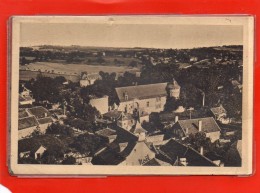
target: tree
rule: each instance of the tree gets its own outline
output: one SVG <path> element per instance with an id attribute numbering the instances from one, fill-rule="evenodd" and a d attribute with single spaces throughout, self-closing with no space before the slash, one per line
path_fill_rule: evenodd
<path id="1" fill-rule="evenodd" d="M 70 145 L 82 154 L 89 154 L 89 152 L 92 156 L 96 151 L 97 150 L 105 145 L 105 143 L 103 139 L 98 136 L 90 134 L 82 134 L 75 138 L 74 142 Z"/>
<path id="2" fill-rule="evenodd" d="M 184 142 L 191 145 L 193 148 L 194 149 L 198 151 L 201 147 L 205 148 L 206 151 L 211 151 L 212 149 L 212 144 L 210 140 L 210 138 L 206 137 L 206 133 L 204 132 L 199 132 L 195 134 L 190 134 L 185 140 Z"/>
<path id="3" fill-rule="evenodd" d="M 55 79 L 48 77 L 38 76 L 36 80 L 34 81 L 32 87 L 31 85 L 31 89 L 35 99 L 39 102 L 39 101 L 43 101 L 46 100 L 52 103 L 62 102 L 62 98 L 63 98 L 60 94 L 61 86 L 62 88 L 61 77 L 56 79 Z"/>
<path id="4" fill-rule="evenodd" d="M 134 61 L 134 60 L 130 62 L 128 66 L 133 67 L 137 67 L 137 63 L 138 65 L 137 61 Z"/>
<path id="5" fill-rule="evenodd" d="M 63 165 L 72 165 L 76 164 L 76 159 L 74 157 L 70 156 L 66 157 L 62 162 Z"/>
<path id="6" fill-rule="evenodd" d="M 46 131 L 46 134 L 56 134 L 63 135 L 67 136 L 72 137 L 74 132 L 73 131 L 70 127 L 63 125 L 62 125 L 59 123 L 54 123 L 49 126 L 48 127 Z"/>

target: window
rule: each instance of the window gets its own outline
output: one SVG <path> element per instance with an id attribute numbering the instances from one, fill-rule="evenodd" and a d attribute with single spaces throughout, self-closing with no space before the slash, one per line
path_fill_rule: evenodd
<path id="1" fill-rule="evenodd" d="M 41 155 L 40 153 L 36 153 L 36 159 L 40 159 Z"/>
<path id="2" fill-rule="evenodd" d="M 150 104 L 149 105 L 149 100 L 146 105 L 148 108 Z"/>

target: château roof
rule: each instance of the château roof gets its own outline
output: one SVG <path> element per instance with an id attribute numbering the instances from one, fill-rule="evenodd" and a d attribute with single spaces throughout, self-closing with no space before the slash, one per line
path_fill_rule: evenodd
<path id="1" fill-rule="evenodd" d="M 133 100 L 134 99 L 142 99 L 158 97 L 167 96 L 167 93 L 166 88 L 168 83 L 155 83 L 157 84 L 139 85 L 134 86 L 120 87 L 115 89 L 120 102 L 129 101 Z M 129 95 L 128 96 L 126 101 L 125 94 Z"/>

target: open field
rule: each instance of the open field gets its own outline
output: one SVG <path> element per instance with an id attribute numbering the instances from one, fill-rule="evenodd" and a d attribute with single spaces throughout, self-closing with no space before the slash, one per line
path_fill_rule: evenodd
<path id="1" fill-rule="evenodd" d="M 46 72 L 50 72 L 60 74 L 65 74 L 76 75 L 76 74 L 80 75 L 82 73 L 81 72 L 85 71 L 89 73 L 97 73 L 100 71 L 111 73 L 113 72 L 120 73 L 128 71 L 138 71 L 141 69 L 137 68 L 132 68 L 124 66 L 104 66 L 98 65 L 100 66 L 81 64 L 63 64 L 59 63 L 41 62 L 35 62 L 37 63 L 32 63 L 28 65 L 21 67 L 20 69 L 26 70 L 37 71 Z"/>
<path id="2" fill-rule="evenodd" d="M 36 78 L 39 73 L 41 72 L 43 76 L 53 77 L 62 76 L 63 76 L 68 80 L 75 82 L 79 81 L 81 72 L 85 71 L 89 73 L 97 73 L 101 71 L 111 73 L 113 72 L 118 73 L 123 73 L 127 71 L 135 72 L 141 70 L 138 68 L 132 68 L 124 66 L 116 67 L 118 66 L 98 66 L 82 64 L 63 64 L 59 63 L 41 62 L 37 62 L 24 66 L 20 66 L 20 80 L 29 80 L 32 78 Z"/>

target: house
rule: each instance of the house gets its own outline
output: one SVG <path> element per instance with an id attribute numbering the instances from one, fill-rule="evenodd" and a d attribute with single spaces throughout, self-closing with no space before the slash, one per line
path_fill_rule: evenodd
<path id="1" fill-rule="evenodd" d="M 19 158 L 27 158 L 29 157 L 35 159 L 39 159 L 43 157 L 44 152 L 50 149 L 55 150 L 59 150 L 64 148 L 64 146 L 63 142 L 59 139 L 50 135 L 39 135 L 41 136 L 37 136 L 30 138 L 23 139 L 18 141 L 18 154 Z"/>
<path id="2" fill-rule="evenodd" d="M 19 104 L 20 106 L 27 105 L 31 105 L 35 102 L 35 98 L 34 100 L 31 96 L 22 96 L 20 93 L 19 96 Z"/>
<path id="3" fill-rule="evenodd" d="M 27 111 L 31 116 L 35 116 L 39 124 L 40 129 L 44 134 L 45 132 L 47 128 L 47 127 L 53 123 L 53 118 L 51 117 L 51 113 L 45 108 L 41 106 L 35 106 L 37 107 L 28 108 Z"/>
<path id="4" fill-rule="evenodd" d="M 32 105 L 35 101 L 35 99 L 33 99 L 32 95 L 30 90 L 23 86 L 21 91 L 19 95 L 19 104 L 20 106 L 25 105 Z"/>
<path id="5" fill-rule="evenodd" d="M 33 157 L 35 159 L 40 159 L 45 151 L 47 150 L 44 146 L 40 145 L 36 146 L 32 149 L 33 150 L 22 152 L 20 152 L 19 157 L 22 158 L 27 158 L 31 156 L 29 155 L 33 155 L 30 157 Z"/>
<path id="6" fill-rule="evenodd" d="M 85 86 L 93 85 L 96 80 L 98 80 L 102 79 L 100 75 L 97 73 L 90 73 L 92 74 L 83 73 L 81 77 L 80 83 L 80 87 L 87 87 Z"/>
<path id="7" fill-rule="evenodd" d="M 221 129 L 220 128 L 216 122 L 213 117 L 207 117 L 203 118 L 190 119 L 182 120 L 176 120 L 175 124 L 172 127 L 170 131 L 172 134 L 172 136 L 180 138 L 187 137 L 192 134 L 194 135 L 195 134 L 199 132 L 203 132 L 206 133 L 206 137 L 209 137 L 212 143 L 213 142 L 214 142 L 220 138 L 220 133 Z"/>
<path id="8" fill-rule="evenodd" d="M 226 111 L 222 105 L 218 106 L 220 107 L 214 107 L 210 109 L 211 112 L 216 120 L 218 120 L 223 117 L 226 117 L 227 116 L 227 112 Z"/>
<path id="9" fill-rule="evenodd" d="M 163 145 L 166 141 L 165 142 L 164 137 L 165 135 L 161 132 L 157 132 L 159 133 L 155 133 L 148 136 L 146 136 L 145 141 L 147 144 L 151 144 L 156 146 L 161 145 Z"/>
<path id="10" fill-rule="evenodd" d="M 129 131 L 136 123 L 136 121 L 133 116 L 132 114 L 122 112 L 120 116 L 117 120 L 116 123 L 117 121 L 117 126 L 118 126 Z"/>
<path id="11" fill-rule="evenodd" d="M 223 124 L 227 124 L 231 122 L 231 119 L 229 118 L 227 118 L 227 112 L 221 104 L 219 107 L 215 107 L 210 109 L 210 110 L 213 115 L 215 119 L 216 120 L 220 121 Z"/>
<path id="12" fill-rule="evenodd" d="M 142 165 L 151 159 L 155 158 L 155 153 L 149 149 L 147 145 L 142 141 L 138 141 L 138 137 L 133 134 L 125 129 L 119 127 L 115 125 L 111 125 L 110 127 L 114 130 L 115 130 L 117 134 L 117 138 L 104 149 L 95 154 L 95 155 L 92 160 L 92 164 L 95 165 Z"/>
<path id="13" fill-rule="evenodd" d="M 120 102 L 118 109 L 120 111 L 126 112 L 132 114 L 134 111 L 139 110 L 146 112 L 150 114 L 152 112 L 160 112 L 164 110 L 164 104 L 165 106 L 167 96 L 169 95 L 170 97 L 179 98 L 180 92 L 180 87 L 174 79 L 172 83 L 160 83 L 144 85 L 140 85 L 116 88 L 116 90 L 117 96 Z"/>
<path id="14" fill-rule="evenodd" d="M 89 101 L 89 104 L 97 109 L 100 113 L 102 115 L 108 112 L 109 107 L 108 102 L 108 96 L 104 96 L 99 98 L 97 97 L 92 96 Z"/>
<path id="15" fill-rule="evenodd" d="M 36 116 L 30 116 L 28 117 L 20 118 L 18 121 L 18 138 L 19 140 L 23 138 L 29 137 L 33 132 L 39 128 L 39 124 L 36 118 L 34 117 Z"/>
<path id="16" fill-rule="evenodd" d="M 102 129 L 95 132 L 95 134 L 104 138 L 109 143 L 113 142 L 116 138 L 117 136 L 116 131 L 107 127 L 107 128 Z"/>
<path id="17" fill-rule="evenodd" d="M 156 158 L 163 161 L 168 163 L 174 166 L 216 166 L 216 164 L 209 159 L 192 148 L 185 145 L 181 143 L 174 139 L 170 139 L 166 144 L 161 146 L 159 150 L 160 153 L 156 155 Z"/>
<path id="18" fill-rule="evenodd" d="M 19 109 L 18 129 L 18 138 L 19 140 L 23 138 L 30 137 L 32 133 L 36 130 L 37 130 L 41 133 L 45 133 L 48 126 L 52 124 L 53 122 L 53 120 L 49 111 L 43 107 L 39 106 L 38 107 L 34 107 L 25 109 Z"/>

